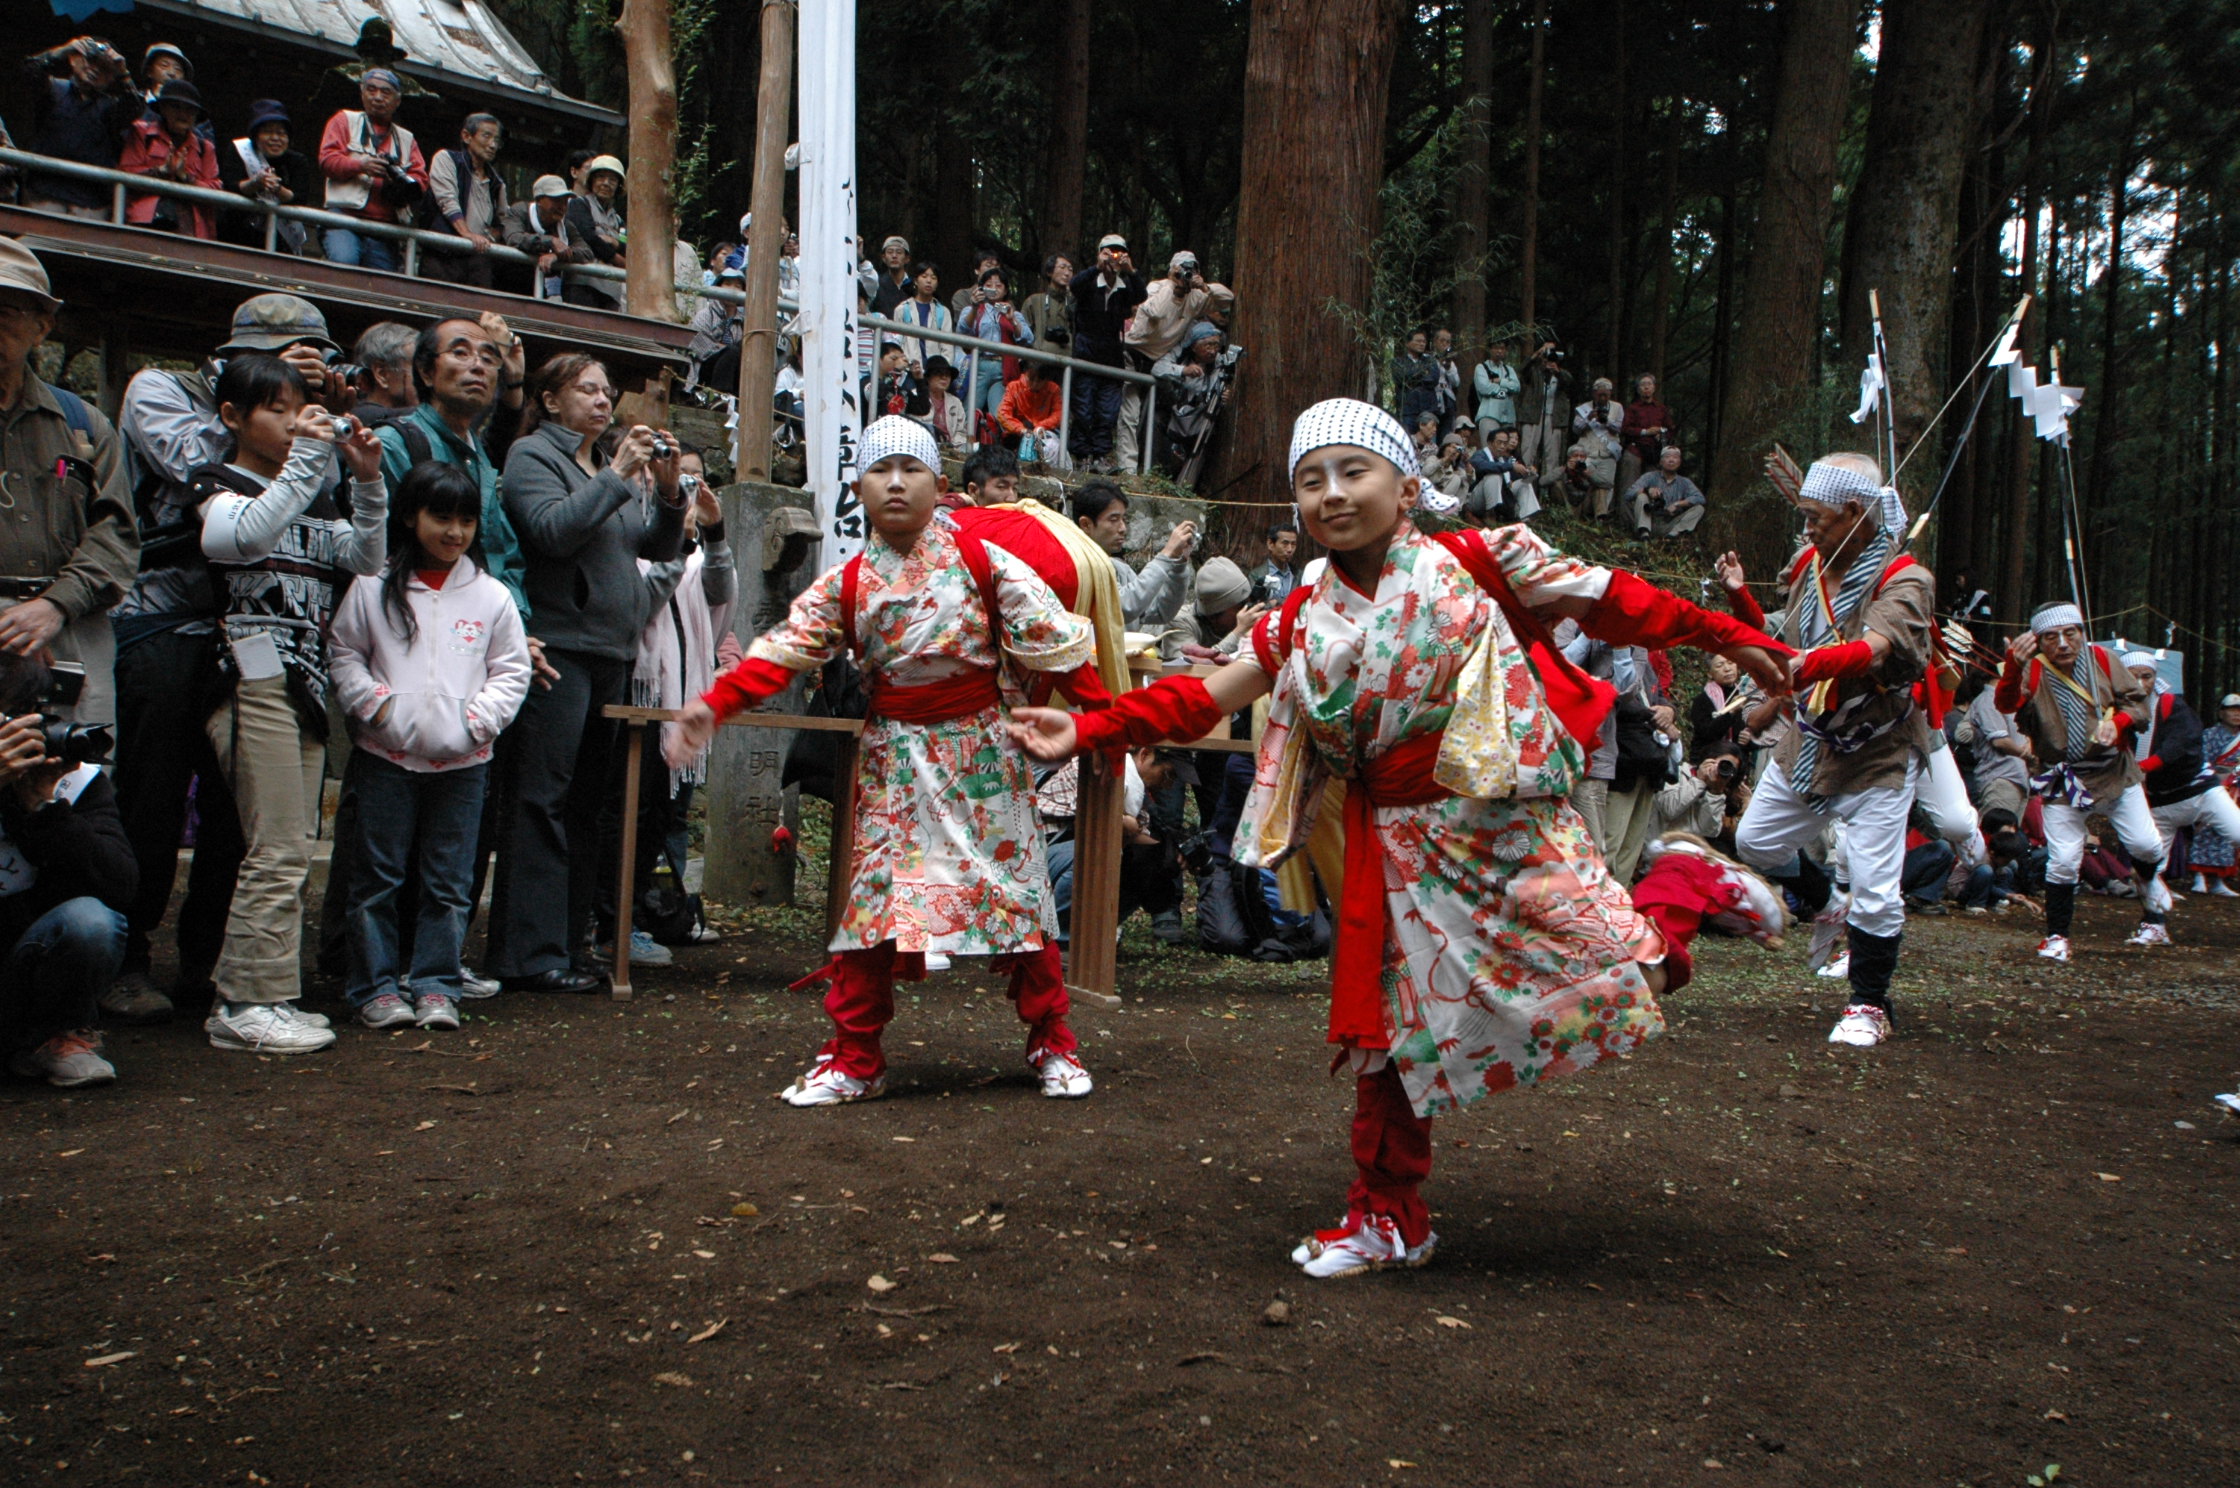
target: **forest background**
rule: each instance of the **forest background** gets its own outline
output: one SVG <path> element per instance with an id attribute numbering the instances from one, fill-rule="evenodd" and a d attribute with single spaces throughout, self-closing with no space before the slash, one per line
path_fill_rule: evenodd
<path id="1" fill-rule="evenodd" d="M 2232 336 L 2240 118 L 2240 0 L 1530 0 L 1402 4 L 1379 0 L 1140 0 L 1128 6 L 952 0 L 859 0 L 859 197 L 865 238 L 900 232 L 956 286 L 978 248 L 994 247 L 1030 286 L 1045 256 L 1123 231 L 1153 273 L 1181 246 L 1239 290 L 1247 400 L 1210 494 L 1253 503 L 1280 497 L 1272 456 L 1300 397 L 1372 390 L 1409 328 L 1452 325 L 1467 369 L 1488 336 L 1550 335 L 1565 346 L 1579 380 L 1658 373 L 1714 510 L 1707 534 L 1770 577 L 1795 528 L 1757 474 L 1760 454 L 1776 438 L 1801 455 L 1865 442 L 1846 420 L 1871 334 L 1866 291 L 1879 289 L 1892 355 L 1903 487 L 1915 512 L 1943 489 L 1920 545 L 1949 595 L 1964 571 L 2009 621 L 2068 589 L 2064 517 L 2072 487 L 2089 606 L 2101 629 L 2186 649 L 2196 696 L 2240 685 L 2240 636 L 2228 598 L 2240 429 L 2222 349 Z M 700 243 L 735 235 L 752 168 L 759 7 L 677 0 L 680 229 Z M 497 9 L 567 91 L 621 108 L 626 84 L 613 0 L 494 0 Z M 1982 380 L 1963 381 L 2024 294 L 2026 359 L 2085 391 L 2068 455 L 2037 439 L 1998 387 L 1961 444 Z M 1299 106 L 1320 82 L 1346 94 L 1333 111 Z M 1349 151 L 1315 135 L 1351 123 L 1368 148 Z M 1227 513 L 1238 541 L 1267 514 L 1247 504 Z"/>

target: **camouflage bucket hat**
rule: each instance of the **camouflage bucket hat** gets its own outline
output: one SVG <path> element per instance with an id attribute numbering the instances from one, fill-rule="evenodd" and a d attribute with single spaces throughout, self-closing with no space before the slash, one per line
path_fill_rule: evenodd
<path id="1" fill-rule="evenodd" d="M 333 352 L 340 349 L 330 336 L 324 317 L 318 308 L 305 299 L 290 294 L 272 293 L 253 297 L 239 305 L 232 320 L 230 339 L 218 349 L 222 352 L 277 351 L 300 342 L 311 342 Z"/>

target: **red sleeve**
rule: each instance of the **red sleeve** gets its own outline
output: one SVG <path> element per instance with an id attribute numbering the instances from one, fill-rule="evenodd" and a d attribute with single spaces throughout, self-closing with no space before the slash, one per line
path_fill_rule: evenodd
<path id="1" fill-rule="evenodd" d="M 2135 732 L 2138 726 L 2138 720 L 2134 719 L 2126 710 L 2114 710 L 2110 718 L 2120 734 Z"/>
<path id="2" fill-rule="evenodd" d="M 361 171 L 361 162 L 350 151 L 344 111 L 338 111 L 327 123 L 319 144 L 317 162 L 322 173 L 332 180 L 343 181 L 355 179 Z"/>
<path id="3" fill-rule="evenodd" d="M 148 147 L 149 136 L 136 127 L 126 138 L 120 150 L 116 169 L 133 174 L 148 174 L 151 170 Z"/>
<path id="4" fill-rule="evenodd" d="M 2037 687 L 2036 662 L 2032 660 L 2027 676 L 2010 657 L 2000 676 L 1995 693 L 1995 705 L 1999 711 L 2011 716 L 2017 713 L 2029 702 Z"/>
<path id="5" fill-rule="evenodd" d="M 1760 646 L 1781 657 L 1795 654 L 1792 649 L 1736 617 L 1707 611 L 1626 571 L 1613 569 L 1606 593 L 1580 624 L 1590 636 L 1614 644 L 1659 648 L 1684 645 L 1715 652 L 1742 646 Z"/>
<path id="6" fill-rule="evenodd" d="M 2143 773 L 2150 775 L 2162 768 L 2163 762 L 2159 755 L 2150 755 L 2137 761 Z"/>
<path id="7" fill-rule="evenodd" d="M 1091 661 L 1071 671 L 1056 675 L 1054 679 L 1057 690 L 1078 710 L 1100 710 L 1112 706 L 1113 700 L 1099 673 L 1095 662 Z"/>
<path id="8" fill-rule="evenodd" d="M 1870 672 L 1876 667 L 1871 643 L 1862 639 L 1853 642 L 1816 648 L 1806 652 L 1796 677 L 1800 683 L 1860 675 Z"/>
<path id="9" fill-rule="evenodd" d="M 1191 743 L 1205 737 L 1225 718 L 1224 710 L 1212 697 L 1203 680 L 1192 676 L 1167 677 L 1115 700 L 1109 708 L 1077 717 L 1077 754 L 1116 746 L 1137 747 L 1169 741 Z"/>
<path id="10" fill-rule="evenodd" d="M 1724 590 L 1729 608 L 1737 618 L 1754 627 L 1763 631 L 1766 619 L 1765 612 L 1746 585 L 1741 590 Z"/>
<path id="11" fill-rule="evenodd" d="M 774 662 L 749 656 L 718 676 L 701 700 L 715 712 L 719 720 L 762 703 L 785 689 L 799 674 Z"/>
<path id="12" fill-rule="evenodd" d="M 207 189 L 222 189 L 216 149 L 196 134 L 193 139 L 202 147 L 196 155 L 195 182 Z"/>

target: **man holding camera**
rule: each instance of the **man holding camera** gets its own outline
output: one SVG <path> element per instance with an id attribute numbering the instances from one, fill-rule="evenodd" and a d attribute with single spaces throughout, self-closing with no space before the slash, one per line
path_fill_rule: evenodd
<path id="1" fill-rule="evenodd" d="M 88 684 L 72 715 L 78 722 L 114 723 L 114 642 L 108 613 L 132 581 L 139 554 L 117 433 L 100 412 L 67 390 L 48 386 L 30 368 L 30 355 L 52 333 L 60 304 L 37 257 L 14 239 L 0 238 L 0 472 L 14 520 L 0 521 L 0 653 L 23 656 L 47 653 L 83 667 Z"/>
<path id="2" fill-rule="evenodd" d="M 1636 536 L 1672 537 L 1694 531 L 1704 516 L 1707 501 L 1693 481 L 1679 473 L 1684 454 L 1678 445 L 1666 445 L 1660 453 L 1657 467 L 1639 476 L 1625 491 L 1625 503 Z"/>
<path id="3" fill-rule="evenodd" d="M 1196 253 L 1183 248 L 1172 255 L 1168 277 L 1149 283 L 1143 302 L 1128 325 L 1124 337 L 1127 365 L 1136 371 L 1154 371 L 1157 364 L 1174 353 L 1195 324 L 1200 323 L 1216 288 L 1203 278 Z M 1117 457 L 1121 470 L 1136 470 L 1142 451 L 1146 389 L 1131 383 L 1123 391 L 1117 438 Z"/>
<path id="4" fill-rule="evenodd" d="M 361 110 L 340 110 L 327 122 L 316 161 L 326 181 L 325 209 L 371 222 L 396 223 L 406 216 L 428 187 L 427 165 L 411 131 L 395 122 L 403 87 L 394 71 L 374 66 L 360 75 Z M 399 270 L 402 256 L 396 240 L 329 226 L 322 234 L 326 257 L 335 263 L 393 272 Z"/>
<path id="5" fill-rule="evenodd" d="M 80 757 L 100 741 L 75 738 L 54 714 L 53 673 L 39 658 L 0 652 L 0 1039 L 13 1073 L 68 1089 L 113 1080 L 116 1071 L 100 1054 L 96 999 L 110 984 L 122 959 L 125 936 L 123 909 L 134 892 L 135 866 L 111 785 L 102 769 Z"/>
<path id="6" fill-rule="evenodd" d="M 1514 400 L 1520 438 L 1518 458 L 1538 469 L 1552 463 L 1563 442 L 1562 421 L 1570 405 L 1572 378 L 1565 364 L 1564 354 L 1553 341 L 1543 341 L 1521 371 L 1521 385 Z"/>
<path id="7" fill-rule="evenodd" d="M 102 1011 L 114 1021 L 151 1022 L 169 1018 L 173 1003 L 150 979 L 150 938 L 168 908 L 191 787 L 197 804 L 199 825 L 185 903 L 178 918 L 179 994 L 193 1000 L 207 997 L 243 852 L 235 803 L 204 732 L 217 665 L 217 601 L 202 557 L 199 513 L 190 488 L 194 470 L 223 462 L 231 439 L 220 420 L 213 384 L 227 357 L 252 350 L 275 354 L 301 374 L 315 399 L 330 395 L 329 362 L 342 356 L 318 308 L 298 296 L 266 293 L 245 301 L 234 311 L 229 338 L 197 372 L 143 369 L 126 388 L 119 419 L 138 522 L 139 571 L 116 610 L 117 796 L 138 865 L 138 890 L 127 910 L 129 925 L 123 975 L 102 1000 Z"/>
<path id="8" fill-rule="evenodd" d="M 1077 273 L 1070 282 L 1075 330 L 1075 355 L 1080 360 L 1117 367 L 1123 363 L 1127 322 L 1146 301 L 1148 292 L 1143 276 L 1135 271 L 1125 237 L 1113 232 L 1099 240 L 1096 273 Z M 1077 372 L 1073 384 L 1068 445 L 1076 467 L 1093 472 L 1111 472 L 1120 468 L 1113 456 L 1117 426 L 1123 406 L 1123 386 L 1118 380 Z"/>
<path id="9" fill-rule="evenodd" d="M 1751 796 L 1740 748 L 1730 742 L 1717 745 L 1692 769 L 1659 790 L 1653 803 L 1647 836 L 1651 841 L 1670 832 L 1689 832 L 1732 854 L 1732 834 Z"/>
<path id="10" fill-rule="evenodd" d="M 33 89 L 32 124 L 23 148 L 33 153 L 109 169 L 117 168 L 124 139 L 142 112 L 142 101 L 129 90 L 129 67 L 124 57 L 103 39 L 83 36 L 27 59 Z M 100 183 L 63 176 L 32 174 L 24 182 L 23 203 L 27 208 L 104 220 L 110 213 L 110 188 Z"/>

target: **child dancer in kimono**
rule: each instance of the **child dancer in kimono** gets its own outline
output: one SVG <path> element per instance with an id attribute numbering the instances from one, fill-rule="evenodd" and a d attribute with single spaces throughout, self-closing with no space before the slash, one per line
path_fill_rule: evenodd
<path id="1" fill-rule="evenodd" d="M 1239 708 L 1272 693 L 1251 800 L 1238 834 L 1237 861 L 1271 869 L 1305 845 L 1327 781 L 1344 780 L 1345 856 L 1328 1037 L 1358 1080 L 1351 1146 L 1357 1167 L 1343 1224 L 1308 1238 L 1292 1255 L 1311 1277 L 1334 1277 L 1428 1260 L 1436 1243 L 1420 1188 L 1431 1164 L 1430 1119 L 1502 1090 L 1630 1052 L 1663 1028 L 1654 994 L 1686 980 L 1687 946 L 1702 918 L 1736 910 L 1775 934 L 1781 911 L 1758 881 L 1706 851 L 1665 852 L 1632 902 L 1610 875 L 1566 794 L 1583 769 L 1613 694 L 1562 659 L 1547 622 L 1566 615 L 1612 643 L 1666 646 L 1687 641 L 1719 649 L 1775 690 L 1787 686 L 1769 638 L 1729 616 L 1710 615 L 1633 577 L 1555 554 L 1524 526 L 1427 538 L 1407 522 L 1420 485 L 1415 451 L 1395 419 L 1370 405 L 1342 399 L 1315 405 L 1297 421 L 1290 455 L 1292 486 L 1309 533 L 1334 551 L 1329 568 L 1257 625 L 1239 659 L 1206 679 L 1170 677 L 1085 717 L 1044 709 L 1014 709 L 1013 735 L 1037 758 L 1160 739 L 1194 741 Z"/>
<path id="2" fill-rule="evenodd" d="M 857 490 L 873 532 L 861 555 L 824 573 L 794 602 L 787 620 L 764 635 L 688 709 L 664 748 L 672 765 L 695 755 L 723 717 L 760 702 L 847 650 L 862 666 L 871 703 L 860 743 L 850 899 L 829 947 L 834 959 L 805 981 L 830 978 L 825 1005 L 836 1030 L 809 1070 L 781 1095 L 794 1106 L 819 1106 L 877 1097 L 886 1089 L 881 1032 L 892 1017 L 895 979 L 920 979 L 926 954 L 995 956 L 1009 966 L 1011 998 L 1029 1030 L 1026 1055 L 1048 1097 L 1088 1096 L 1093 1082 L 1077 1057 L 1029 770 L 1001 721 L 1004 692 L 1018 693 L 1006 665 L 1055 674 L 1068 699 L 1092 705 L 1109 697 L 1095 677 L 1090 623 L 1065 611 L 1047 584 L 1016 556 L 932 520 L 942 485 L 938 450 L 923 424 L 887 416 L 864 433 Z"/>

